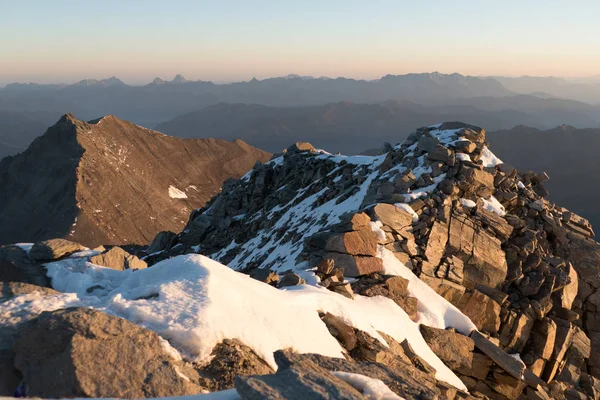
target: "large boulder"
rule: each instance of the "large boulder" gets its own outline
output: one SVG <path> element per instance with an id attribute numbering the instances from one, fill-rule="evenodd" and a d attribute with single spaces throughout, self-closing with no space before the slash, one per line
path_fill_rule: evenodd
<path id="1" fill-rule="evenodd" d="M 340 358 L 327 357 L 316 354 L 298 354 L 288 350 L 275 352 L 275 359 L 280 370 L 284 370 L 292 366 L 302 369 L 307 368 L 312 368 L 312 363 L 328 371 L 336 371 L 362 375 L 374 379 L 380 380 L 395 393 L 403 398 L 410 399 L 424 399 L 445 398 L 442 391 L 448 386 L 435 380 L 433 376 L 420 370 L 409 362 L 402 362 L 383 364 L 371 361 L 359 361 L 355 362 Z M 302 399 L 307 397 L 294 397 Z M 236 384 L 236 390 L 240 387 Z M 322 398 L 320 397 L 308 397 L 312 398 Z"/>
<path id="2" fill-rule="evenodd" d="M 20 282 L 0 282 L 0 304 L 11 299 L 16 296 L 32 293 L 36 292 L 42 295 L 47 295 L 56 294 L 60 293 L 52 289 L 47 287 L 43 287 L 31 284 Z"/>
<path id="3" fill-rule="evenodd" d="M 390 204 L 380 203 L 367 210 L 372 220 L 381 222 L 385 229 L 387 228 L 401 235 L 405 235 L 412 226 L 414 217 L 405 210 Z"/>
<path id="4" fill-rule="evenodd" d="M 421 325 L 420 329 L 423 337 L 433 352 L 450 368 L 463 374 L 468 375 L 472 375 L 473 362 L 474 342 L 470 338 L 455 332 L 449 330 L 439 329 Z M 485 372 L 482 379 L 488 374 Z"/>
<path id="5" fill-rule="evenodd" d="M 38 242 L 33 245 L 29 253 L 29 258 L 36 261 L 49 261 L 58 259 L 86 249 L 86 247 L 74 242 L 64 239 L 52 239 Z"/>
<path id="6" fill-rule="evenodd" d="M 315 147 L 309 143 L 307 142 L 297 142 L 287 148 L 286 151 L 290 153 L 305 152 L 313 152 L 315 151 Z"/>
<path id="7" fill-rule="evenodd" d="M 464 280 L 463 285 L 468 288 L 473 288 L 479 284 L 495 288 L 500 287 L 504 282 L 508 270 L 505 253 L 502 249 L 500 240 L 483 230 L 479 229 L 473 221 L 464 215 L 453 213 L 450 224 L 450 228 L 448 238 L 448 249 L 450 254 L 454 254 L 464 262 Z"/>
<path id="8" fill-rule="evenodd" d="M 330 236 L 324 250 L 333 252 L 344 253 L 352 255 L 369 256 L 377 256 L 378 235 L 368 228 L 358 231 L 354 231 L 337 234 Z"/>
<path id="9" fill-rule="evenodd" d="M 235 376 L 258 375 L 270 374 L 274 372 L 268 364 L 254 353 L 252 349 L 235 339 L 226 339 L 214 347 L 211 354 L 211 360 L 209 364 L 202 368 L 199 372 L 204 379 L 203 384 L 212 391 L 231 389 L 234 385 Z"/>
<path id="10" fill-rule="evenodd" d="M 337 399 L 360 400 L 366 399 L 359 391 L 341 379 L 336 377 L 327 370 L 308 360 L 303 360 L 287 365 L 280 365 L 277 374 L 256 376 L 239 376 L 235 378 L 235 387 L 242 399 L 250 400 L 316 399 Z"/>
<path id="11" fill-rule="evenodd" d="M 27 252 L 20 247 L 15 245 L 0 246 L 0 281 L 9 282 L 21 282 L 48 287 L 50 286 L 50 282 L 46 275 L 46 269 L 38 262 L 32 261 L 29 257 Z"/>
<path id="12" fill-rule="evenodd" d="M 91 257 L 89 261 L 93 264 L 102 266 L 121 271 L 127 269 L 132 269 L 137 270 L 147 268 L 147 263 L 135 256 L 130 254 L 119 247 L 114 247 L 104 253 Z"/>
<path id="13" fill-rule="evenodd" d="M 365 275 L 375 272 L 382 272 L 384 268 L 383 263 L 381 258 L 368 256 L 353 256 L 353 255 L 335 252 L 329 252 L 324 255 L 323 259 L 330 259 L 334 260 L 335 265 L 343 268 L 345 276 L 354 277 Z"/>
<path id="14" fill-rule="evenodd" d="M 15 354 L 14 364 L 22 377 L 22 383 L 29 396 L 50 397 L 108 397 L 131 398 L 175 396 L 199 393 L 202 389 L 193 382 L 193 373 L 165 354 L 161 340 L 156 333 L 142 328 L 128 321 L 95 310 L 82 308 L 71 308 L 50 312 L 44 312 L 37 318 L 22 325 L 19 330 L 19 336 L 12 348 Z"/>
<path id="15" fill-rule="evenodd" d="M 169 249 L 175 240 L 177 236 L 174 232 L 168 231 L 160 231 L 155 237 L 151 243 L 146 250 L 146 254 L 151 254 L 168 249 Z"/>

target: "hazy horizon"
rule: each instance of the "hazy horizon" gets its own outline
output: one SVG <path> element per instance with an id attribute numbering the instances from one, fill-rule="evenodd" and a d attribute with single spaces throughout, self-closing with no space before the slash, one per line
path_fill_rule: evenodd
<path id="1" fill-rule="evenodd" d="M 431 74 L 438 73 L 446 75 L 458 74 L 467 77 L 488 78 L 492 79 L 501 77 L 512 78 L 527 77 L 564 79 L 570 81 L 576 81 L 589 79 L 600 80 L 600 75 L 578 76 L 554 76 L 550 75 L 546 76 L 522 75 L 496 75 L 492 76 L 463 74 L 459 72 L 421 71 L 415 71 L 401 74 L 390 73 L 371 78 L 348 76 L 311 76 L 292 73 L 272 76 L 259 77 L 253 76 L 237 80 L 226 80 L 220 81 L 209 77 L 195 78 L 178 73 L 175 73 L 169 76 L 158 76 L 144 81 L 140 80 L 126 80 L 117 75 L 103 76 L 89 76 L 84 78 L 59 81 L 14 81 L 4 82 L 0 81 L 0 89 L 12 83 L 25 84 L 49 84 L 68 85 L 75 84 L 84 80 L 95 80 L 100 81 L 115 78 L 130 86 L 142 86 L 151 83 L 154 79 L 158 78 L 168 82 L 173 80 L 176 76 L 181 75 L 188 81 L 202 81 L 211 82 L 215 84 L 227 84 L 244 82 L 248 82 L 254 79 L 262 80 L 295 76 L 319 79 L 321 78 L 330 79 L 343 78 L 359 80 L 376 81 L 387 75 L 392 75 L 399 76 L 413 74 Z"/>
<path id="2" fill-rule="evenodd" d="M 171 4 L 155 1 L 87 1 L 64 0 L 59 2 L 0 0 L 2 19 L 0 26 L 0 48 L 3 58 L 0 68 L 0 87 L 12 82 L 71 83 L 84 79 L 102 79 L 115 75 L 128 84 L 145 84 L 157 77 L 169 80 L 178 73 L 191 80 L 207 80 L 223 83 L 296 74 L 300 75 L 376 79 L 387 74 L 403 74 L 435 71 L 474 76 L 549 76 L 579 78 L 596 76 L 600 68 L 600 52 L 595 39 L 600 36 L 600 27 L 594 19 L 600 14 L 600 2 L 585 1 L 569 4 L 536 0 L 528 2 L 509 1 L 491 4 L 470 0 L 459 3 L 439 2 L 418 5 L 412 2 L 381 0 L 367 3 L 358 1 L 303 2 L 299 4 L 264 0 L 255 2 L 229 1 L 214 2 L 184 0 Z"/>

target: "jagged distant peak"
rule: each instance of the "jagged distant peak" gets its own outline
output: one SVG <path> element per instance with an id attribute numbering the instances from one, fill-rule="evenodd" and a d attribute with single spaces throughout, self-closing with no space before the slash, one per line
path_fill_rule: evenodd
<path id="1" fill-rule="evenodd" d="M 179 74 L 177 74 L 173 80 L 170 82 L 180 84 L 188 82 L 188 81 L 183 75 Z"/>
<path id="2" fill-rule="evenodd" d="M 85 79 L 78 82 L 73 85 L 76 86 L 116 86 L 125 85 L 125 83 L 115 76 L 104 79 L 99 80 L 95 79 Z"/>
<path id="3" fill-rule="evenodd" d="M 447 74 L 436 71 L 432 72 L 417 73 L 397 74 L 388 74 L 379 79 L 382 80 L 396 79 L 407 78 L 423 78 L 431 80 L 442 80 L 453 79 L 457 80 L 469 78 L 482 79 L 482 78 L 473 77 L 456 73 Z"/>

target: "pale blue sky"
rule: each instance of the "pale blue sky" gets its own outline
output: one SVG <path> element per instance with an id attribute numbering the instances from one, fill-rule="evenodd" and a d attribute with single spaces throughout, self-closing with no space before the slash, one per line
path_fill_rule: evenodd
<path id="1" fill-rule="evenodd" d="M 343 1 L 195 0 L 147 1 L 119 0 L 0 0 L 0 84 L 14 81 L 71 82 L 85 78 L 102 78 L 115 75 L 130 83 L 146 82 L 157 76 L 170 79 L 179 72 L 189 79 L 213 80 L 217 82 L 295 74 L 375 78 L 387 74 L 440 71 L 477 75 L 525 75 L 586 76 L 600 74 L 600 1 L 519 0 L 487 1 L 405 1 L 397 0 Z"/>

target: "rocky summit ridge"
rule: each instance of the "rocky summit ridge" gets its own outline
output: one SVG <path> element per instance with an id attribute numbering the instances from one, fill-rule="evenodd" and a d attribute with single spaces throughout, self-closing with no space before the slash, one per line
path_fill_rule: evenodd
<path id="1" fill-rule="evenodd" d="M 516 398 L 533 390 L 559 397 L 576 390 L 578 396 L 599 395 L 582 389 L 600 377 L 600 305 L 599 290 L 600 246 L 591 238 L 595 232 L 584 218 L 545 200 L 547 174 L 522 171 L 503 163 L 487 148 L 484 129 L 461 123 L 451 122 L 419 129 L 401 144 L 387 148 L 384 154 L 375 157 L 333 155 L 300 142 L 240 178 L 223 183 L 223 191 L 203 208 L 193 211 L 185 229 L 161 248 L 165 238 L 158 236 L 147 260 L 151 263 L 170 256 L 193 252 L 203 254 L 245 273 L 279 286 L 302 283 L 305 269 L 315 271 L 322 285 L 347 297 L 384 295 L 392 298 L 412 316 L 419 307 L 410 296 L 394 294 L 386 282 L 390 270 L 385 261 L 391 255 L 409 267 L 418 277 L 468 316 L 479 330 L 502 351 L 520 355 L 532 379 L 517 379 L 497 366 L 479 376 L 457 372 L 470 391 L 494 398 Z M 355 278 L 350 284 L 343 276 Z"/>
<path id="2" fill-rule="evenodd" d="M 231 142 L 213 139 L 179 139 L 109 116 L 88 122 L 82 121 L 67 113 L 42 136 L 34 141 L 24 153 L 1 160 L 0 169 L 0 243 L 30 242 L 58 237 L 68 238 L 92 247 L 102 244 L 147 244 L 158 231 L 181 229 L 190 210 L 202 205 L 220 190 L 221 182 L 229 177 L 239 177 L 248 171 L 256 161 L 266 161 L 271 155 L 252 147 L 241 141 Z"/>
<path id="3" fill-rule="evenodd" d="M 0 394 L 13 393 L 47 397 L 129 397 L 171 396 L 231 389 L 207 398 L 258 399 L 314 398 L 319 399 L 583 399 L 600 397 L 600 246 L 591 238 L 595 235 L 587 220 L 545 199 L 547 174 L 516 170 L 489 151 L 484 129 L 456 121 L 420 128 L 399 145 L 390 145 L 378 156 L 344 156 L 331 154 L 299 142 L 239 178 L 225 181 L 220 192 L 203 207 L 192 211 L 181 233 L 160 232 L 146 249 L 133 256 L 119 248 L 90 250 L 63 239 L 0 247 L 0 280 L 4 282 L 0 302 L 0 362 Z M 124 372 L 130 368 L 136 371 L 117 383 L 111 371 Z"/>

